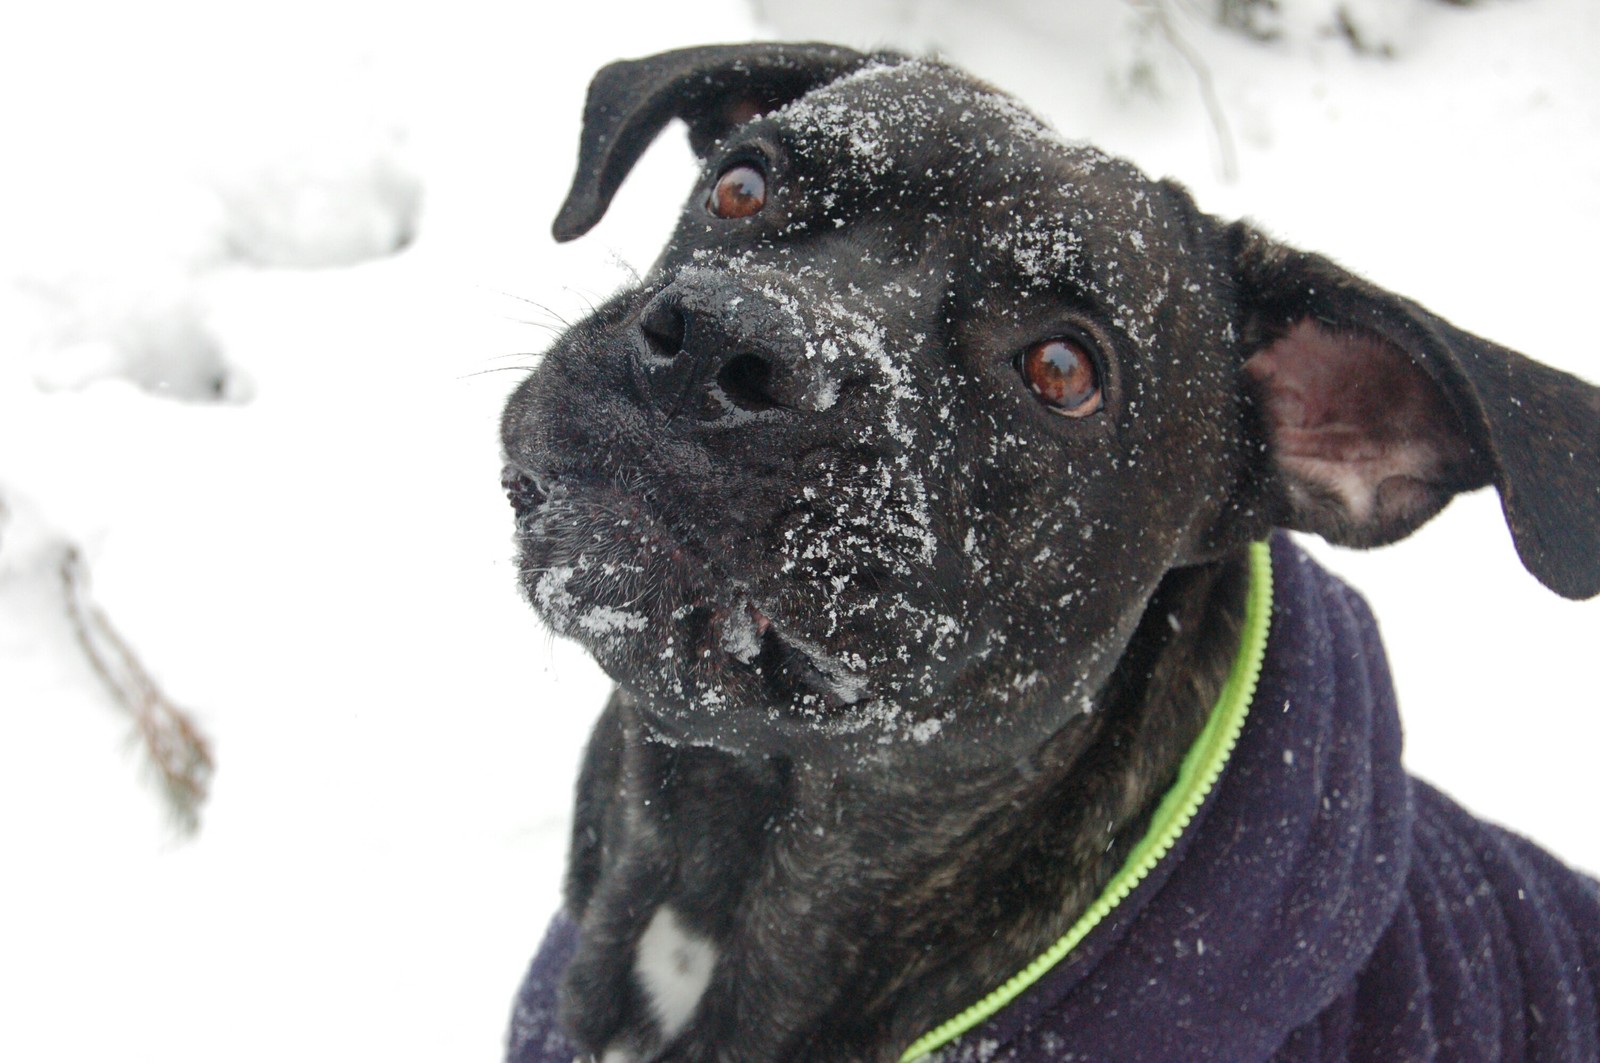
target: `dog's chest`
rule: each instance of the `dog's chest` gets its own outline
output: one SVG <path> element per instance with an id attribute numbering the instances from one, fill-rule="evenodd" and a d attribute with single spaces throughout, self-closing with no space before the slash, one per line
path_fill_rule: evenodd
<path id="1" fill-rule="evenodd" d="M 658 909 L 638 942 L 633 970 L 649 1001 L 664 1038 L 669 1039 L 682 1030 L 689 1020 L 710 982 L 718 957 L 716 945 L 687 928 L 669 905 Z"/>

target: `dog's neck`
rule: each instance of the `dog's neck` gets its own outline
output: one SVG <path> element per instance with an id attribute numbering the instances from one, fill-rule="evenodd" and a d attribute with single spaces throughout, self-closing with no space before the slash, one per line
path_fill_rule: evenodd
<path id="1" fill-rule="evenodd" d="M 889 1061 L 910 1041 L 992 989 L 1058 939 L 1100 892 L 1136 843 L 1218 697 L 1238 645 L 1248 566 L 1236 559 L 1172 572 L 1162 582 L 1094 712 L 1071 719 L 1027 761 L 982 765 L 961 779 L 876 774 L 839 764 L 807 764 L 776 757 L 752 763 L 718 751 L 662 744 L 624 694 L 614 699 L 594 736 L 581 787 L 567 892 L 584 939 L 563 986 L 564 1013 L 580 1040 L 614 1060 Z"/>

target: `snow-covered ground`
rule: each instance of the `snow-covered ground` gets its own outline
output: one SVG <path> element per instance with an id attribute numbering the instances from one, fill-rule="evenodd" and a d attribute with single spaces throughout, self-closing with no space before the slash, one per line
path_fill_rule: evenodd
<path id="1" fill-rule="evenodd" d="M 512 990 L 556 896 L 571 772 L 606 683 L 580 653 L 544 634 L 516 596 L 495 437 L 498 404 L 555 328 L 650 262 L 693 172 L 687 148 L 670 133 L 641 165 L 595 234 L 559 249 L 546 233 L 569 178 L 585 81 L 603 61 L 680 45 L 771 34 L 736 0 L 623 2 L 587 11 L 471 0 L 429 14 L 363 0 L 250 8 L 155 0 L 137 5 L 62 3 L 11 16 L 0 44 L 0 116 L 9 160 L 0 179 L 0 931 L 0 1058 L 19 1060 L 494 1059 Z M 1266 46 L 1198 24 L 1186 5 L 1160 7 L 1213 80 L 1237 155 L 1237 180 L 1219 179 L 1217 139 L 1190 66 L 1144 5 L 857 1 L 763 6 L 786 33 L 940 47 L 1047 113 L 1057 126 L 1189 183 L 1208 210 L 1251 216 L 1284 239 L 1323 251 L 1474 330 L 1597 381 L 1600 353 L 1590 337 L 1600 199 L 1600 8 L 1586 0 L 1495 0 L 1463 9 L 1425 0 L 1350 6 L 1388 60 L 1319 34 L 1332 0 L 1310 0 L 1279 42 Z M 1600 603 L 1563 603 L 1518 566 L 1491 494 L 1464 499 L 1407 544 L 1367 555 L 1327 552 L 1375 603 L 1395 659 L 1413 766 L 1491 817 L 1513 823 L 1576 863 L 1600 869 L 1590 780 L 1600 721 L 1593 667 Z M 217 774 L 198 837 L 178 842 L 129 746 L 129 726 L 78 651 L 56 572 L 68 543 L 84 551 L 100 603 L 175 702 L 190 708 L 215 746 Z"/>

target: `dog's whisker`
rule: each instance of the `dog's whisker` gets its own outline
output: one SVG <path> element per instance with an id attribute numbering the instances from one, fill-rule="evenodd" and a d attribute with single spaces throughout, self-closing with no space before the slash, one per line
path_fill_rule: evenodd
<path id="1" fill-rule="evenodd" d="M 562 289 L 582 300 L 592 315 L 598 312 L 598 308 L 594 300 L 594 292 L 582 291 L 570 287 Z"/>
<path id="2" fill-rule="evenodd" d="M 532 365 L 515 365 L 511 366 L 490 367 L 459 375 L 455 378 L 460 380 L 497 373 L 508 372 L 532 372 L 537 366 Z"/>
<path id="3" fill-rule="evenodd" d="M 486 289 L 504 297 L 523 303 L 541 311 L 552 319 L 561 331 L 570 330 L 573 324 L 562 315 L 549 305 L 527 297 L 499 289 Z M 538 322 L 526 321 L 520 321 L 524 323 L 544 327 L 551 327 Z M 515 321 L 520 319 L 508 318 Z"/>
<path id="4" fill-rule="evenodd" d="M 553 323 L 540 321 L 509 315 L 500 315 L 501 320 L 512 323 L 545 330 L 554 335 L 560 335 L 567 331 L 569 327 L 563 323 Z"/>
<path id="5" fill-rule="evenodd" d="M 548 356 L 549 351 L 519 351 L 487 356 L 488 360 L 502 360 L 512 358 L 529 358 L 541 360 Z"/>

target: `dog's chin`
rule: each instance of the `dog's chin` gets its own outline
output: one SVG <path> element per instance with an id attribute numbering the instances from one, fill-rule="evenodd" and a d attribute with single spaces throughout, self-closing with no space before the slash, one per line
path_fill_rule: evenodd
<path id="1" fill-rule="evenodd" d="M 554 632 L 583 644 L 602 666 L 655 719 L 663 736 L 690 742 L 745 748 L 792 742 L 811 735 L 859 730 L 858 718 L 872 694 L 864 680 L 843 663 L 848 651 L 821 644 L 770 615 L 765 604 L 753 601 L 738 574 L 724 572 L 706 558 L 707 549 L 683 541 L 650 512 L 637 495 L 609 485 L 543 482 L 512 472 L 504 484 L 516 511 L 522 585 L 531 605 Z"/>

